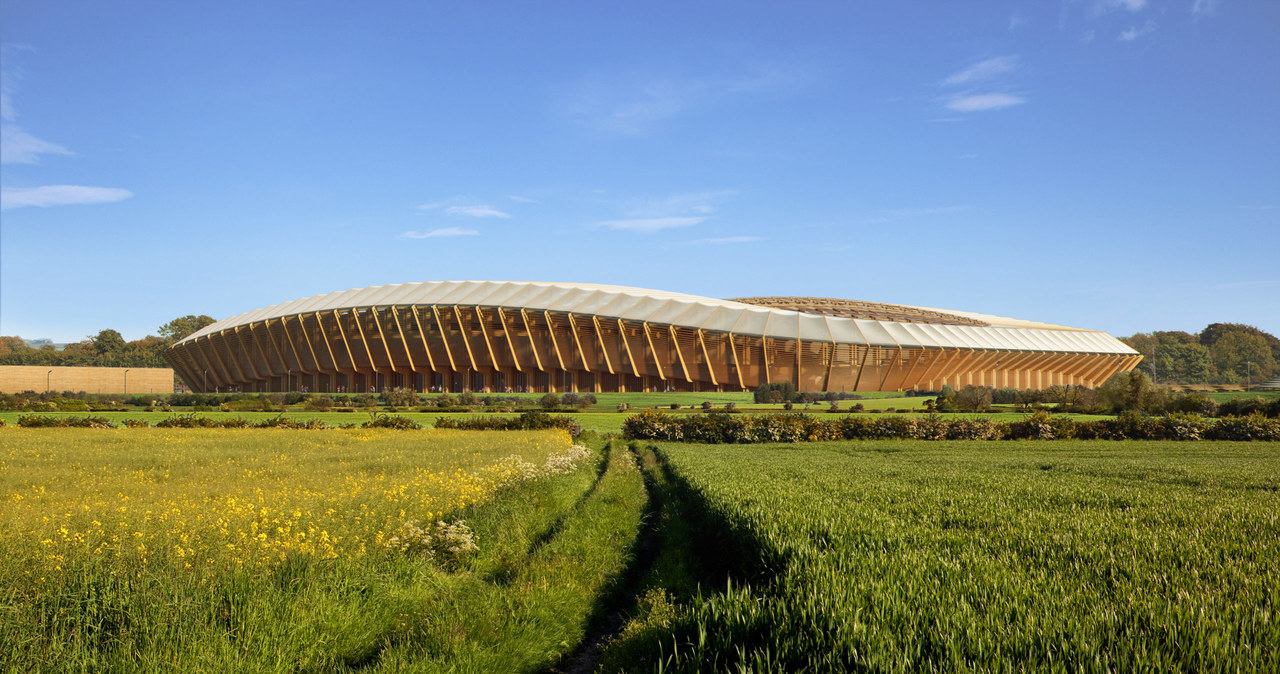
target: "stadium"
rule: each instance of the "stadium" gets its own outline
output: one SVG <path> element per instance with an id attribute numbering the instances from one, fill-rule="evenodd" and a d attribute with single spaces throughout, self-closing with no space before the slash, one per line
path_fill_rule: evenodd
<path id="1" fill-rule="evenodd" d="M 403 387 L 422 392 L 522 392 L 745 391 L 764 384 L 789 382 L 802 391 L 874 391 L 927 390 L 974 385 L 1039 389 L 1054 385 L 1098 386 L 1114 373 L 1133 369 L 1142 356 L 1116 339 L 1101 332 L 966 312 L 848 300 L 804 297 L 754 297 L 725 300 L 621 286 L 536 282 L 446 281 L 377 286 L 323 294 L 267 307 L 218 321 L 174 344 L 163 356 L 196 391 L 282 392 L 369 392 Z"/>

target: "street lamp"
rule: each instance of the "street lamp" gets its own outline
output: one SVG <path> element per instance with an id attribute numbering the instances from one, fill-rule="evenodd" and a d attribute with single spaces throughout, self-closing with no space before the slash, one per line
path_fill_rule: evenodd
<path id="1" fill-rule="evenodd" d="M 1246 360 L 1246 378 L 1247 378 L 1245 391 L 1249 391 L 1251 386 L 1251 360 Z"/>
<path id="2" fill-rule="evenodd" d="M 47 371 L 46 380 L 46 390 L 51 392 L 51 386 L 50 384 L 52 369 Z"/>
<path id="3" fill-rule="evenodd" d="M 288 392 L 290 390 L 291 376 L 292 370 L 291 368 L 287 370 L 285 392 Z"/>
<path id="4" fill-rule="evenodd" d="M 127 375 L 129 371 L 129 369 L 125 369 L 123 374 L 124 382 L 124 393 L 127 394 Z"/>
<path id="5" fill-rule="evenodd" d="M 203 381 L 202 392 L 207 393 L 207 382 L 208 370 L 207 368 L 203 370 Z"/>

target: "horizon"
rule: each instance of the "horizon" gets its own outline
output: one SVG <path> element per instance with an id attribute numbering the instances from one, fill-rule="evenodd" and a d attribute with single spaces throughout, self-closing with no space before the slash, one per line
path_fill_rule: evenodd
<path id="1" fill-rule="evenodd" d="M 798 8 L 762 3 L 672 3 L 352 7 L 334 2 L 198 5 L 113 1 L 74 6 L 15 0 L 0 5 L 0 164 L 0 334 L 66 344 L 112 329 L 134 342 L 181 315 L 209 315 L 217 320 L 280 303 L 350 288 L 445 279 L 563 279 L 713 297 L 813 296 L 975 312 L 1131 336 L 1156 331 L 1199 332 L 1212 323 L 1241 323 L 1280 336 L 1280 4 L 1214 0 L 1071 0 L 1050 4 L 863 6 L 820 1 Z"/>

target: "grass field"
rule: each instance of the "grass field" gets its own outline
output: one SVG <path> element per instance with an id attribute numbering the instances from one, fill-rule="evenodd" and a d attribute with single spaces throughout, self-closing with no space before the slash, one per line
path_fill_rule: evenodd
<path id="1" fill-rule="evenodd" d="M 1280 671 L 1280 448 L 1274 444 L 1107 442 L 928 443 L 897 441 L 778 446 L 661 445 L 669 480 L 683 485 L 684 512 L 663 519 L 672 534 L 629 628 L 611 647 L 610 666 L 628 671 L 948 671 L 1030 670 L 1097 671 Z M 690 576 L 703 583 L 700 593 L 691 590 Z"/>
<path id="2" fill-rule="evenodd" d="M 156 429 L 2 429 L 0 441 L 0 671 L 404 671 L 523 671 L 549 667 L 581 641 L 604 591 L 624 569 L 644 502 L 644 487 L 628 452 L 579 451 L 577 465 L 568 460 L 569 436 L 561 431 L 519 433 Z"/>
<path id="3" fill-rule="evenodd" d="M 564 432 L 214 429 L 4 429 L 0 438 L 0 671 L 588 671 L 594 662 L 577 659 L 583 644 L 603 636 L 613 607 L 627 607 L 622 629 L 609 638 L 597 671 L 1277 671 L 1280 667 L 1280 443 L 859 441 L 774 445 L 664 445 L 637 448 L 645 470 L 618 440 L 570 457 Z"/>

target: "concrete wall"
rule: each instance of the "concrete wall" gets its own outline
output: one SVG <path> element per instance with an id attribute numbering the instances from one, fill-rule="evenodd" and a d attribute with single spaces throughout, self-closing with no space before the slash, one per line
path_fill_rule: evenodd
<path id="1" fill-rule="evenodd" d="M 174 389 L 174 370 L 166 368 L 60 367 L 56 366 L 0 366 L 0 393 L 17 393 L 29 390 L 39 392 L 48 390 L 112 394 L 172 393 Z"/>

